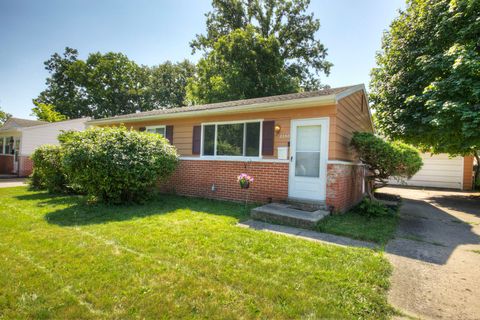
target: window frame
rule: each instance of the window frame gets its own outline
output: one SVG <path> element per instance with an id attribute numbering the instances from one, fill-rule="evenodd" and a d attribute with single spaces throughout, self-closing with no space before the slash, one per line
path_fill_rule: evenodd
<path id="1" fill-rule="evenodd" d="M 1 136 L 0 139 L 2 141 L 2 145 L 0 149 L 0 155 L 5 155 L 5 142 L 6 138 L 5 136 Z"/>
<path id="2" fill-rule="evenodd" d="M 147 126 L 146 125 L 145 130 L 147 133 L 149 129 L 154 129 L 163 128 L 164 130 L 164 135 L 163 133 L 162 137 L 166 138 L 166 125 L 158 125 L 154 126 Z M 158 134 L 159 133 L 153 132 L 154 133 Z M 151 131 L 150 133 L 152 133 Z"/>
<path id="3" fill-rule="evenodd" d="M 239 120 L 229 121 L 209 122 L 201 123 L 200 153 L 200 158 L 204 159 L 237 160 L 261 160 L 262 158 L 263 127 L 263 119 L 254 119 L 252 120 Z M 243 154 L 247 153 L 246 152 L 246 123 L 259 123 L 260 130 L 259 133 L 259 156 L 247 156 L 217 155 L 217 143 L 218 125 L 235 124 L 244 124 L 243 137 Z M 214 155 L 204 155 L 204 133 L 205 127 L 210 125 L 215 125 L 214 146 Z"/>

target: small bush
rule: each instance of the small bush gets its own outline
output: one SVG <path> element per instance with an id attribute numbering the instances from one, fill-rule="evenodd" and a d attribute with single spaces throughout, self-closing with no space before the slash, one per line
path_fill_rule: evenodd
<path id="1" fill-rule="evenodd" d="M 355 132 L 350 143 L 357 153 L 359 160 L 366 165 L 370 175 L 366 177 L 368 181 L 367 186 L 367 192 L 371 197 L 373 189 L 385 185 L 389 177 L 396 177 L 397 179 L 410 178 L 421 169 L 423 163 L 418 150 L 411 146 L 400 142 L 389 142 L 375 136 L 374 134 L 366 132 Z"/>
<path id="2" fill-rule="evenodd" d="M 62 162 L 63 154 L 61 146 L 49 145 L 43 145 L 36 149 L 31 156 L 34 166 L 31 177 L 30 184 L 33 188 L 40 189 L 46 189 L 50 192 L 54 193 L 65 192 L 67 189 L 67 182 L 66 177 L 62 168 Z"/>
<path id="3" fill-rule="evenodd" d="M 385 216 L 391 213 L 387 206 L 378 201 L 370 199 L 371 198 L 365 197 L 353 210 L 354 212 L 360 215 L 362 215 L 368 217 L 378 217 Z"/>
<path id="4" fill-rule="evenodd" d="M 108 203 L 140 202 L 151 196 L 154 185 L 160 180 L 164 180 L 172 174 L 178 164 L 178 155 L 175 148 L 164 138 L 157 134 L 128 130 L 124 127 L 118 128 L 94 128 L 81 132 L 67 132 L 60 135 L 59 139 L 64 150 L 63 165 L 66 174 L 71 183 L 78 185 L 90 196 L 100 201 Z"/>

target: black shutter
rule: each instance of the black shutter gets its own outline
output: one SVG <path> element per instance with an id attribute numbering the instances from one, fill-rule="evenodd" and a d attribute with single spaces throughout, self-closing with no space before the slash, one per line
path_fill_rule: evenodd
<path id="1" fill-rule="evenodd" d="M 140 127 L 139 130 L 141 132 L 145 131 L 146 129 L 146 127 Z"/>
<path id="2" fill-rule="evenodd" d="M 201 126 L 194 126 L 193 129 L 192 148 L 192 154 L 200 154 L 201 138 Z"/>
<path id="3" fill-rule="evenodd" d="M 169 140 L 170 144 L 174 145 L 173 144 L 173 126 L 171 125 L 167 125 L 166 127 L 165 134 L 165 138 Z"/>
<path id="4" fill-rule="evenodd" d="M 262 155 L 274 155 L 274 139 L 275 121 L 264 121 L 263 123 L 262 136 Z"/>

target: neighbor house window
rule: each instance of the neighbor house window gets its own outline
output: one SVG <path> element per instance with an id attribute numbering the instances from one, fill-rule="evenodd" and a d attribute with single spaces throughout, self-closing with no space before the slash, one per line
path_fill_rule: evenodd
<path id="1" fill-rule="evenodd" d="M 151 133 L 155 133 L 159 134 L 163 136 L 165 136 L 165 131 L 166 127 L 164 126 L 152 126 L 150 127 L 146 127 L 146 131 Z"/>
<path id="2" fill-rule="evenodd" d="M 260 157 L 260 152 L 261 124 L 259 120 L 254 122 L 220 123 L 203 125 L 203 141 L 202 139 L 203 146 L 202 155 L 209 156 Z"/>
<path id="3" fill-rule="evenodd" d="M 0 154 L 4 154 L 4 142 L 5 138 L 4 137 L 0 137 Z"/>
<path id="4" fill-rule="evenodd" d="M 14 142 L 14 138 L 12 137 L 6 137 L 5 140 L 5 144 L 4 151 L 5 149 L 5 154 L 12 154 L 13 150 Z"/>

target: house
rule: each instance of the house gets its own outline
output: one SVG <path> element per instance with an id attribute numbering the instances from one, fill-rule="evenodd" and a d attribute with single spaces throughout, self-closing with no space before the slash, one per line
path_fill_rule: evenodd
<path id="1" fill-rule="evenodd" d="M 322 202 L 338 211 L 344 211 L 359 201 L 364 193 L 364 167 L 357 162 L 349 145 L 353 132 L 358 131 L 374 132 L 364 85 L 357 85 L 316 91 L 177 108 L 156 110 L 89 121 L 90 126 L 114 126 L 122 124 L 133 129 L 157 133 L 166 137 L 177 149 L 181 157 L 180 165 L 169 181 L 161 185 L 162 190 L 184 195 L 242 201 L 246 196 L 237 183 L 237 176 L 241 173 L 246 173 L 254 177 L 255 181 L 249 190 L 249 200 L 260 202 L 279 201 L 290 198 L 302 201 Z"/>
<path id="2" fill-rule="evenodd" d="M 421 187 L 428 187 L 467 190 L 472 190 L 474 185 L 474 157 L 470 156 L 460 157 L 462 156 L 451 157 L 447 154 L 442 154 L 432 155 L 429 153 L 421 153 L 423 164 L 422 168 L 411 178 L 405 181 L 400 180 L 390 179 L 388 183 L 395 185 L 403 185 Z"/>
<path id="3" fill-rule="evenodd" d="M 27 176 L 31 174 L 33 165 L 30 156 L 37 147 L 46 144 L 58 144 L 57 136 L 64 130 L 84 130 L 87 122 L 90 118 L 82 118 L 51 123 L 47 122 L 16 118 L 9 118 L 0 129 L 0 174 L 7 175 L 16 175 L 22 177 Z"/>

